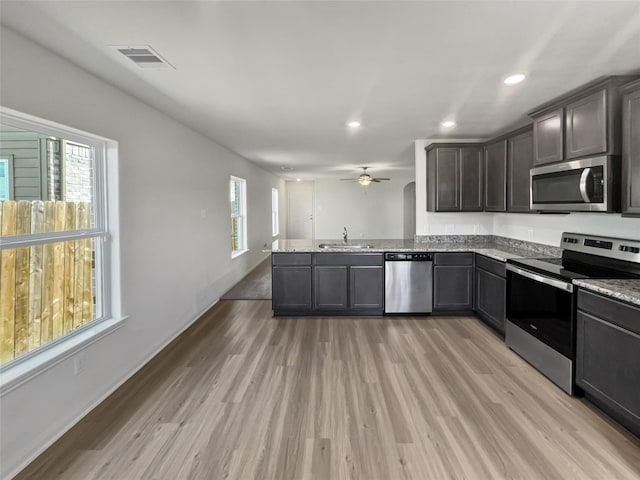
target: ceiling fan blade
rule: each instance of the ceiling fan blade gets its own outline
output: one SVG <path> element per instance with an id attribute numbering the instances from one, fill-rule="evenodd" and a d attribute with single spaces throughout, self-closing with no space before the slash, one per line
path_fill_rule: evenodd
<path id="1" fill-rule="evenodd" d="M 392 179 L 388 178 L 377 177 L 372 179 L 374 181 L 388 181 Z"/>
<path id="2" fill-rule="evenodd" d="M 349 181 L 354 182 L 358 180 L 356 179 L 339 179 L 342 181 Z"/>

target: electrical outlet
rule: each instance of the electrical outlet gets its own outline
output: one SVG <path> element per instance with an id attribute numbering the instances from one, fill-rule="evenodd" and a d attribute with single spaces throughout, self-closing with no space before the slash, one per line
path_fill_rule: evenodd
<path id="1" fill-rule="evenodd" d="M 445 234 L 449 235 L 454 233 L 454 225 L 452 224 L 446 224 L 445 227 Z"/>
<path id="2" fill-rule="evenodd" d="M 480 225 L 476 224 L 473 226 L 473 230 L 474 234 L 476 234 L 480 233 Z"/>
<path id="3" fill-rule="evenodd" d="M 360 233 L 359 236 L 360 234 L 360 238 L 364 238 L 364 233 Z"/>
<path id="4" fill-rule="evenodd" d="M 84 360 L 82 356 L 79 355 L 74 358 L 73 368 L 74 370 L 74 374 L 77 375 L 81 374 L 84 370 Z"/>
<path id="5" fill-rule="evenodd" d="M 206 209 L 201 209 L 200 211 L 200 215 L 201 219 L 205 219 L 207 215 L 207 213 Z"/>
<path id="6" fill-rule="evenodd" d="M 527 235 L 529 240 L 532 240 L 534 236 L 534 230 L 532 229 L 528 229 L 527 231 Z"/>

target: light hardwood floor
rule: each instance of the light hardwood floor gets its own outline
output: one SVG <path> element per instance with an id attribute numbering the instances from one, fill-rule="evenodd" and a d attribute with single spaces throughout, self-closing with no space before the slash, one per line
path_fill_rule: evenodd
<path id="1" fill-rule="evenodd" d="M 223 301 L 26 469 L 17 479 L 118 479 L 236 479 L 240 480 L 333 479 L 391 480 L 402 479 L 640 479 L 640 443 L 578 399 L 567 396 L 507 348 L 500 339 L 473 318 L 272 318 L 269 301 Z"/>

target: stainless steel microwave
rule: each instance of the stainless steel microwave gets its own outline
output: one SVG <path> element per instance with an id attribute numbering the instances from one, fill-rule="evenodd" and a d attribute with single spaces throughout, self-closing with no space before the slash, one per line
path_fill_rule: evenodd
<path id="1" fill-rule="evenodd" d="M 567 161 L 530 169 L 530 201 L 531 209 L 542 211 L 576 211 L 615 212 L 620 211 L 620 158 L 615 156 L 601 156 L 577 160 Z"/>

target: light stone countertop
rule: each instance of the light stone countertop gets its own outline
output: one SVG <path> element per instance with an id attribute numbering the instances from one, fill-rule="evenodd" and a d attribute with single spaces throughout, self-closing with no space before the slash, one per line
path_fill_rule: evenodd
<path id="1" fill-rule="evenodd" d="M 534 258 L 543 256 L 539 252 L 492 243 L 456 242 L 437 242 L 427 243 L 410 240 L 366 239 L 360 239 L 349 242 L 355 244 L 370 244 L 372 248 L 355 249 L 347 247 L 343 248 L 333 247 L 328 249 L 320 248 L 319 245 L 323 243 L 341 243 L 341 240 L 295 240 L 287 239 L 273 241 L 271 252 L 276 253 L 290 252 L 309 253 L 331 253 L 348 252 L 352 253 L 411 252 L 475 252 L 496 260 L 504 262 L 509 258 Z"/>
<path id="2" fill-rule="evenodd" d="M 572 282 L 578 286 L 591 291 L 595 292 L 623 301 L 640 306 L 640 279 L 577 279 Z"/>

